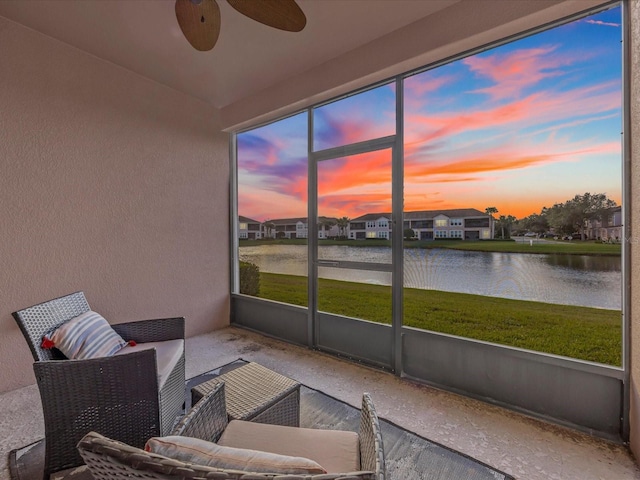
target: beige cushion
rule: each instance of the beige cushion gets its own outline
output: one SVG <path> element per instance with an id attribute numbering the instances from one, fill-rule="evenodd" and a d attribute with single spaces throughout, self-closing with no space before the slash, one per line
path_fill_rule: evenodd
<path id="1" fill-rule="evenodd" d="M 296 474 L 321 474 L 327 472 L 317 462 L 304 458 L 281 455 L 259 451 L 221 446 L 214 443 L 196 438 L 176 436 L 150 438 L 146 443 L 145 450 L 176 460 L 191 464 L 209 466 L 223 469 L 240 470 L 249 472 L 260 473 Z"/>
<path id="2" fill-rule="evenodd" d="M 256 450 L 307 458 L 313 460 L 324 467 L 328 473 L 346 473 L 360 470 L 359 441 L 357 433 L 345 431 L 300 428 L 232 420 L 227 427 L 218 442 L 219 445 Z"/>
<path id="3" fill-rule="evenodd" d="M 181 357 L 184 351 L 184 339 L 175 339 L 166 341 L 141 343 L 134 346 L 128 345 L 119 350 L 115 355 L 120 355 L 143 350 L 156 348 L 156 356 L 158 380 L 159 390 L 163 387 L 170 374 Z"/>

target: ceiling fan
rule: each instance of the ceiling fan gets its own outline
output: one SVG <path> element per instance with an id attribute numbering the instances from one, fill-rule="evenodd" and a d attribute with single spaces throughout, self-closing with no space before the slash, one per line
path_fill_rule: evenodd
<path id="1" fill-rule="evenodd" d="M 196 50 L 203 51 L 211 50 L 217 41 L 220 31 L 221 19 L 219 7 L 215 0 L 176 0 L 175 11 L 178 23 L 185 37 Z M 306 17 L 300 8 L 294 0 L 227 0 L 232 7 L 242 14 L 265 25 L 285 31 L 298 32 L 306 26 Z"/>

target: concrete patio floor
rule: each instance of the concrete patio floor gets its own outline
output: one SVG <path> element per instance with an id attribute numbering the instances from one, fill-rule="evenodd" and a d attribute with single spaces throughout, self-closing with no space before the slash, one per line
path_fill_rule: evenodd
<path id="1" fill-rule="evenodd" d="M 478 459 L 521 480 L 615 480 L 640 479 L 640 471 L 626 447 L 541 421 L 478 401 L 400 379 L 390 374 L 279 341 L 246 330 L 231 327 L 188 339 L 186 345 L 188 378 L 240 358 L 254 361 L 355 406 L 360 406 L 362 391 L 370 392 L 380 416 L 420 435 Z M 41 408 L 37 387 L 33 385 L 0 395 L 0 480 L 9 480 L 7 461 L 9 451 L 42 438 L 44 433 Z"/>

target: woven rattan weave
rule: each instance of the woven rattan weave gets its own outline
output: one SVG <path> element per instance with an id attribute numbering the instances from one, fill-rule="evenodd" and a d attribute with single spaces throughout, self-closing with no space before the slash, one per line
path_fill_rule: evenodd
<path id="1" fill-rule="evenodd" d="M 119 480 L 125 478 L 167 480 L 200 479 L 233 480 L 385 480 L 386 475 L 383 449 L 378 418 L 369 394 L 364 394 L 361 413 L 360 444 L 361 471 L 354 472 L 313 475 L 304 475 L 257 473 L 220 469 L 184 463 L 140 450 L 93 433 L 88 434 L 78 443 L 78 448 L 95 480 Z M 190 411 L 177 426 L 173 434 L 203 438 L 218 437 L 227 425 L 227 419 L 224 395 L 224 383 L 217 383 Z"/>
<path id="2" fill-rule="evenodd" d="M 295 381 L 256 363 L 251 362 L 192 388 L 192 401 L 194 405 L 221 382 L 225 382 L 227 412 L 231 420 L 235 419 L 289 426 L 299 426 L 300 416 L 300 384 Z"/>
<path id="3" fill-rule="evenodd" d="M 45 453 L 44 478 L 48 479 L 51 473 L 80 465 L 83 461 L 76 448 L 77 442 L 90 431 L 96 431 L 134 446 L 142 447 L 149 437 L 170 432 L 178 415 L 182 412 L 184 401 L 185 365 L 184 352 L 159 392 L 158 386 L 155 349 L 145 350 L 125 355 L 85 360 L 68 360 L 55 349 L 41 349 L 40 344 L 44 334 L 74 317 L 89 310 L 89 306 L 82 291 L 71 294 L 12 313 L 24 335 L 35 360 L 33 366 L 42 402 L 45 425 Z M 139 343 L 184 339 L 184 318 L 172 318 L 119 324 L 112 327 L 124 338 Z"/>

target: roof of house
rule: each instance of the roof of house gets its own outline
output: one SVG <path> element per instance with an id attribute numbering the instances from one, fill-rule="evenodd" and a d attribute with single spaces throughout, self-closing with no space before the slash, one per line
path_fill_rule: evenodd
<path id="1" fill-rule="evenodd" d="M 350 220 L 350 222 L 367 221 L 373 220 L 377 220 L 382 217 L 383 217 L 387 219 L 391 219 L 391 214 L 389 213 L 373 213 L 369 214 L 366 214 L 356 218 Z"/>
<path id="2" fill-rule="evenodd" d="M 474 208 L 466 208 L 464 209 L 455 209 L 433 210 L 424 211 L 404 212 L 404 219 L 409 220 L 430 219 L 442 215 L 452 218 L 465 217 L 476 217 L 480 216 L 485 217 L 489 215 Z"/>
<path id="3" fill-rule="evenodd" d="M 300 222 L 307 224 L 307 217 L 296 217 L 292 218 L 287 218 L 266 220 L 264 223 L 272 223 L 275 225 L 296 224 Z M 338 218 L 334 217 L 329 217 L 322 216 L 318 217 L 318 222 L 327 221 L 331 221 L 336 222 Z"/>
<path id="4" fill-rule="evenodd" d="M 486 217 L 489 215 L 476 209 L 470 208 L 464 209 L 451 209 L 404 212 L 404 220 L 413 220 L 432 219 L 438 216 L 443 215 L 450 218 L 481 217 Z M 352 222 L 356 222 L 376 220 L 382 217 L 389 219 L 391 218 L 391 213 L 371 213 L 349 220 Z"/>
<path id="5" fill-rule="evenodd" d="M 271 223 L 275 225 L 298 224 L 296 223 L 301 222 L 305 224 L 307 223 L 307 218 L 305 217 L 293 217 L 295 218 L 291 218 L 273 219 L 267 220 L 263 223 Z"/>
<path id="6" fill-rule="evenodd" d="M 252 219 L 248 217 L 246 217 L 239 215 L 238 218 L 239 222 L 248 223 L 255 223 L 260 224 L 261 222 L 257 220 Z"/>

